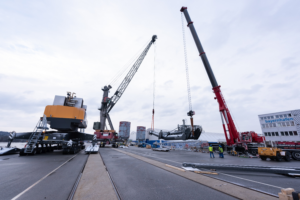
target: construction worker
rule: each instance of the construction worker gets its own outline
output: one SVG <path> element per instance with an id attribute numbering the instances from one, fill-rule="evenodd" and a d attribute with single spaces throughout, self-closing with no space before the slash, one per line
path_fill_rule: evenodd
<path id="1" fill-rule="evenodd" d="M 214 156 L 213 149 L 212 145 L 209 146 L 210 158 L 212 158 L 212 155 L 214 159 L 215 157 Z"/>
<path id="2" fill-rule="evenodd" d="M 221 145 L 220 144 L 218 149 L 219 151 L 219 156 L 220 158 L 224 158 L 223 151 L 223 149 Z"/>

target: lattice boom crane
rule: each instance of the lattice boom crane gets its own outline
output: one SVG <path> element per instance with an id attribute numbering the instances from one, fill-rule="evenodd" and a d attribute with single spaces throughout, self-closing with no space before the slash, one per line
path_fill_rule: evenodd
<path id="1" fill-rule="evenodd" d="M 103 96 L 101 104 L 101 107 L 99 108 L 100 112 L 100 122 L 95 122 L 94 125 L 94 130 L 96 130 L 95 134 L 96 134 L 98 139 L 103 139 L 103 141 L 110 141 L 118 138 L 116 133 L 115 132 L 112 122 L 110 118 L 109 113 L 121 97 L 125 91 L 131 81 L 138 70 L 141 64 L 148 52 L 150 48 L 155 42 L 158 36 L 154 35 L 153 35 L 151 40 L 141 54 L 133 65 L 112 97 L 109 98 L 108 95 L 109 91 L 112 87 L 110 85 L 106 86 L 102 89 L 103 91 Z M 110 126 L 110 130 L 105 130 L 106 120 L 108 120 L 109 126 Z M 107 132 L 108 133 L 103 133 L 103 132 Z"/>

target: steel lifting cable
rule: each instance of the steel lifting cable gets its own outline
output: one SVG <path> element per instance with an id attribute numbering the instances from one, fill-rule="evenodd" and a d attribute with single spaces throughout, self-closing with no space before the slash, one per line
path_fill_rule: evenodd
<path id="1" fill-rule="evenodd" d="M 191 93 L 190 88 L 189 73 L 188 64 L 187 55 L 186 42 L 184 25 L 183 12 L 181 14 L 182 30 L 183 37 L 184 51 L 185 62 L 186 74 L 187 86 L 188 96 L 189 106 L 189 110 L 188 114 L 190 117 L 191 124 L 192 128 L 192 135 L 194 136 L 193 118 L 194 112 L 192 110 Z"/>
<path id="2" fill-rule="evenodd" d="M 152 117 L 151 130 L 154 131 L 154 119 L 155 109 L 154 111 L 155 103 L 155 71 L 156 55 L 156 45 L 154 42 L 154 62 L 153 77 L 153 104 Z"/>
<path id="3" fill-rule="evenodd" d="M 149 44 L 147 43 L 149 42 L 145 43 L 141 49 L 137 52 L 136 53 L 127 63 L 128 64 L 126 64 L 121 68 L 119 70 L 116 74 L 111 80 L 109 83 L 109 85 L 112 85 L 118 82 L 119 79 L 120 81 L 120 77 L 124 75 L 122 74 L 126 74 L 124 73 L 127 72 L 130 67 L 132 67 L 132 65 L 137 59 L 140 55 L 141 50 L 146 48 L 144 47 Z"/>
<path id="4" fill-rule="evenodd" d="M 183 13 L 181 14 L 182 26 L 183 39 L 184 49 L 185 62 L 186 72 L 187 87 L 188 93 L 189 108 L 190 112 L 192 109 L 191 94 L 190 90 L 189 75 L 188 63 L 187 56 L 186 44 L 185 33 L 184 28 L 185 28 L 184 26 Z"/>

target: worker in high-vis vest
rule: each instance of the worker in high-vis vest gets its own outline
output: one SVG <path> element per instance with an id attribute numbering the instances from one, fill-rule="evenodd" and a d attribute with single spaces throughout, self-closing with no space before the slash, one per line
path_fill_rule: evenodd
<path id="1" fill-rule="evenodd" d="M 209 149 L 210 155 L 210 157 L 211 159 L 213 155 L 213 158 L 216 158 L 214 157 L 213 148 L 211 144 L 208 149 Z"/>
<path id="2" fill-rule="evenodd" d="M 221 145 L 220 144 L 218 149 L 219 151 L 219 156 L 220 158 L 224 158 L 223 151 L 223 149 Z"/>

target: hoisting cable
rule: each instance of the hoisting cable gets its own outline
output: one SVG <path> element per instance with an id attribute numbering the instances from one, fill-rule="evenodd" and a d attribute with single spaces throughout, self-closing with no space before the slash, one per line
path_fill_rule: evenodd
<path id="1" fill-rule="evenodd" d="M 139 51 L 137 51 L 135 55 L 121 68 L 119 70 L 113 77 L 109 83 L 109 85 L 112 85 L 116 84 L 125 73 L 128 72 L 128 68 L 129 70 L 132 66 L 132 65 L 137 59 L 140 55 L 140 53 L 148 44 L 148 42 L 146 42 Z"/>
<path id="2" fill-rule="evenodd" d="M 183 38 L 184 50 L 185 63 L 186 73 L 187 87 L 188 95 L 189 109 L 189 113 L 188 111 L 187 115 L 190 116 L 190 120 L 192 129 L 192 134 L 194 137 L 194 132 L 193 119 L 193 115 L 196 113 L 192 110 L 191 93 L 190 89 L 189 74 L 188 63 L 187 56 L 186 43 L 184 25 L 183 12 L 181 13 L 182 29 Z"/>
<path id="3" fill-rule="evenodd" d="M 154 49 L 153 47 L 154 51 L 154 61 L 153 76 L 153 106 L 152 115 L 151 130 L 152 131 L 154 132 L 154 119 L 155 109 L 154 111 L 155 103 L 155 71 L 156 55 L 156 43 L 154 43 Z"/>

